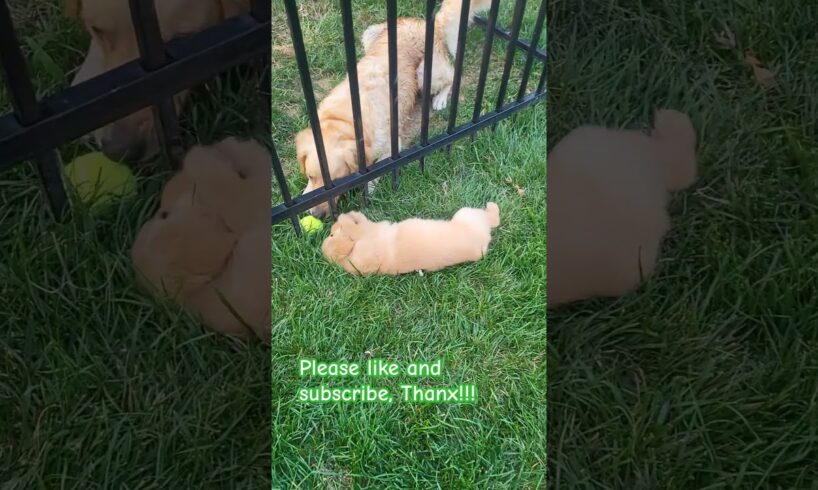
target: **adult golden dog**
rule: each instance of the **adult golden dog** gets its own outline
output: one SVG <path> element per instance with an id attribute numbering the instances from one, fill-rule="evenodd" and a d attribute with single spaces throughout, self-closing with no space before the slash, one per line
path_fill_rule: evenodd
<path id="1" fill-rule="evenodd" d="M 131 18 L 128 0 L 66 0 L 66 13 L 70 17 L 81 21 L 91 37 L 90 43 L 85 60 L 76 74 L 72 86 L 138 58 L 139 52 Z M 157 15 L 162 36 L 165 41 L 193 34 L 220 23 L 226 19 L 249 11 L 249 0 L 156 0 Z M 154 127 L 151 108 L 146 108 L 94 131 L 93 136 L 104 153 L 114 160 L 130 162 L 145 160 L 157 154 L 159 146 Z M 183 91 L 175 96 L 175 109 L 179 110 L 189 91 Z"/>
<path id="2" fill-rule="evenodd" d="M 484 209 L 462 208 L 449 221 L 412 218 L 398 223 L 369 221 L 361 212 L 343 213 L 332 227 L 330 235 L 322 245 L 322 251 L 327 259 L 339 265 L 350 274 L 363 275 L 377 274 L 394 275 L 414 272 L 419 270 L 436 271 L 452 265 L 480 260 L 486 253 L 492 237 L 490 232 L 500 224 L 499 207 L 490 201 Z"/>
<path id="3" fill-rule="evenodd" d="M 386 23 L 368 27 L 361 38 L 365 55 L 357 64 L 365 148 L 365 162 L 367 166 L 391 155 L 388 53 L 388 37 Z M 350 82 L 346 79 L 326 96 L 319 106 L 318 115 L 326 153 L 329 174 L 333 181 L 358 171 L 358 159 L 351 104 Z M 415 136 L 409 128 L 417 128 L 413 121 L 416 117 L 418 96 L 423 80 L 423 61 L 425 50 L 425 21 L 413 18 L 400 18 L 397 23 L 399 147 Z M 453 80 L 453 69 L 448 55 L 454 51 L 451 32 L 456 36 L 462 0 L 445 0 L 436 19 L 431 91 L 434 109 L 445 108 Z M 308 128 L 297 134 L 295 141 L 300 170 L 308 179 L 303 194 L 325 186 L 312 129 Z M 489 0 L 475 0 L 470 7 L 470 17 L 489 6 Z M 311 214 L 320 218 L 329 214 L 329 204 L 323 203 L 311 209 Z"/>

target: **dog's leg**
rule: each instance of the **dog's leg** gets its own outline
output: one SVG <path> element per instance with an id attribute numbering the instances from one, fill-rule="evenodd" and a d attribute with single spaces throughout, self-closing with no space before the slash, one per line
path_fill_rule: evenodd
<path id="1" fill-rule="evenodd" d="M 102 49 L 95 40 L 92 40 L 89 47 L 86 58 L 75 75 L 75 76 L 70 86 L 74 86 L 101 74 L 105 71 L 104 62 L 104 57 Z"/>
<path id="2" fill-rule="evenodd" d="M 362 45 L 363 45 L 364 53 L 368 53 L 373 43 L 386 31 L 387 27 L 386 23 L 383 23 L 374 25 L 368 27 L 364 32 L 361 39 Z"/>
<path id="3" fill-rule="evenodd" d="M 454 69 L 447 56 L 436 47 L 432 67 L 431 86 L 430 91 L 433 97 L 432 104 L 433 109 L 438 111 L 446 108 L 452 87 L 454 75 Z M 425 71 L 423 62 L 418 66 L 417 73 L 418 85 L 422 91 Z"/>
<path id="4" fill-rule="evenodd" d="M 451 89 L 451 85 L 448 85 L 435 95 L 432 102 L 432 106 L 434 109 L 439 111 L 444 109 L 447 107 Z"/>
<path id="5" fill-rule="evenodd" d="M 376 186 L 380 179 L 380 177 L 368 182 L 367 185 L 367 192 L 371 195 L 372 195 Z"/>

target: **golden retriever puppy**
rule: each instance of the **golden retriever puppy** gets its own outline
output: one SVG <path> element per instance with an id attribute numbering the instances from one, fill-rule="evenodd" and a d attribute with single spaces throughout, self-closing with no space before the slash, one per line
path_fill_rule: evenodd
<path id="1" fill-rule="evenodd" d="M 367 166 L 391 155 L 390 106 L 388 75 L 388 37 L 386 23 L 369 26 L 362 37 L 365 56 L 357 63 L 365 149 L 365 162 Z M 419 126 L 411 122 L 416 119 L 418 95 L 422 82 L 423 71 L 418 69 L 422 66 L 425 48 L 425 23 L 421 19 L 401 18 L 397 21 L 399 148 L 413 138 Z M 329 174 L 334 181 L 358 171 L 358 161 L 348 77 L 324 98 L 317 110 L 326 153 Z M 436 22 L 436 35 L 431 92 L 435 97 L 433 104 L 437 109 L 445 107 L 452 81 L 453 71 L 446 52 L 445 33 L 451 29 L 447 22 L 458 22 L 462 0 L 445 0 Z M 308 193 L 325 185 L 319 162 L 312 129 L 308 128 L 297 134 L 295 141 L 300 169 L 308 181 L 303 193 Z M 329 214 L 329 204 L 322 203 L 309 210 L 312 215 L 320 218 Z M 470 10 L 475 11 L 488 5 L 488 0 L 476 0 Z"/>
<path id="2" fill-rule="evenodd" d="M 269 183 L 271 178 L 270 155 L 266 149 L 256 142 L 241 141 L 232 137 L 210 146 L 198 146 L 191 149 L 184 158 L 179 173 L 167 182 L 163 190 L 162 199 L 166 207 L 196 206 L 211 214 L 220 216 L 225 227 L 231 232 L 241 233 L 261 223 L 269 224 L 271 195 Z"/>
<path id="3" fill-rule="evenodd" d="M 269 155 L 260 145 L 231 138 L 212 146 L 195 148 L 185 158 L 182 169 L 166 185 L 163 191 L 159 210 L 140 230 L 132 249 L 132 257 L 141 287 L 154 296 L 173 299 L 199 318 L 211 329 L 226 334 L 241 337 L 256 336 L 266 341 L 270 339 L 270 239 L 269 210 L 271 197 Z"/>
<path id="4" fill-rule="evenodd" d="M 82 22 L 91 39 L 85 60 L 76 74 L 72 86 L 138 58 L 139 52 L 131 18 L 128 0 L 66 0 L 66 15 Z M 163 0 L 155 2 L 162 37 L 166 41 L 179 37 L 191 35 L 221 22 L 226 19 L 249 11 L 249 0 Z M 135 162 L 147 159 L 158 153 L 159 145 L 155 134 L 151 108 L 145 108 L 95 131 L 93 136 L 104 153 L 113 160 L 129 162 Z M 188 92 L 184 91 L 175 97 L 176 110 L 179 110 Z"/>
<path id="5" fill-rule="evenodd" d="M 547 290 L 549 307 L 596 297 L 618 297 L 630 292 L 654 272 L 663 238 L 671 224 L 666 208 L 671 192 L 688 188 L 696 179 L 696 135 L 690 119 L 684 114 L 670 110 L 659 110 L 655 116 L 655 129 L 648 133 L 637 130 L 614 130 L 593 126 L 585 126 L 574 130 L 556 145 L 547 157 L 547 248 Z"/>
<path id="6" fill-rule="evenodd" d="M 369 275 L 374 274 L 395 275 L 418 271 L 436 271 L 452 265 L 480 260 L 486 253 L 492 237 L 490 232 L 500 224 L 499 207 L 490 201 L 485 209 L 467 208 L 460 209 L 449 221 L 439 220 L 409 219 L 399 223 L 369 221 L 363 214 L 356 212 L 342 214 L 331 228 L 331 232 L 322 245 L 322 251 L 328 260 L 337 264 L 351 274 Z"/>
<path id="7" fill-rule="evenodd" d="M 269 224 L 249 231 L 240 237 L 233 248 L 231 257 L 222 272 L 196 294 L 186 298 L 184 306 L 200 317 L 203 323 L 218 332 L 245 338 L 254 335 L 264 342 L 269 343 L 271 335 L 271 296 L 270 275 L 271 265 Z"/>

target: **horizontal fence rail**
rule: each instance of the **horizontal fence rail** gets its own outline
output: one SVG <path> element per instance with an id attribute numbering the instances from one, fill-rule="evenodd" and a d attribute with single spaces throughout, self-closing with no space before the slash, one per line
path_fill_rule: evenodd
<path id="1" fill-rule="evenodd" d="M 186 38 L 164 42 L 161 37 L 154 0 L 128 0 L 140 55 L 137 59 L 41 100 L 36 100 L 26 61 L 22 54 L 6 0 L 0 0 L 0 60 L 14 107 L 14 113 L 0 115 L 0 172 L 27 160 L 34 158 L 52 210 L 58 217 L 66 210 L 67 204 L 57 148 L 97 129 L 146 107 L 153 107 L 157 133 L 162 151 L 171 162 L 177 161 L 181 151 L 177 116 L 173 101 L 173 95 L 202 83 L 235 66 L 265 56 L 269 62 L 271 0 L 252 0 L 250 13 L 230 19 Z"/>
<path id="2" fill-rule="evenodd" d="M 476 17 L 473 22 L 485 31 L 473 113 L 468 122 L 457 125 L 459 98 L 461 92 L 469 7 L 472 0 L 462 0 L 457 42 L 453 63 L 454 75 L 445 130 L 440 134 L 430 138 L 429 131 L 432 73 L 434 59 L 432 47 L 435 41 L 435 0 L 425 0 L 425 50 L 422 62 L 424 73 L 420 98 L 421 116 L 419 143 L 409 148 L 398 148 L 399 119 L 397 65 L 397 0 L 386 0 L 386 23 L 387 27 L 389 107 L 390 121 L 391 155 L 367 166 L 364 152 L 364 133 L 361 122 L 361 105 L 351 0 L 340 0 L 345 56 L 356 142 L 358 172 L 333 180 L 329 171 L 326 152 L 296 0 L 283 0 L 302 89 L 324 183 L 323 187 L 295 197 L 291 195 L 279 157 L 274 154 L 273 163 L 277 182 L 283 201 L 273 207 L 271 212 L 273 224 L 289 219 L 297 233 L 301 233 L 298 215 L 326 202 L 330 205 L 333 216 L 337 215 L 336 198 L 353 189 L 361 188 L 364 205 L 367 199 L 367 184 L 391 171 L 394 186 L 399 184 L 399 169 L 417 160 L 422 172 L 425 168 L 425 156 L 488 127 L 494 127 L 499 121 L 545 99 L 546 53 L 538 48 L 544 25 L 546 0 L 540 2 L 531 40 L 519 39 L 527 0 L 515 0 L 513 16 L 509 30 L 497 25 L 500 0 L 492 0 L 487 17 Z M 506 47 L 498 95 L 491 112 L 482 112 L 489 66 L 495 38 L 505 41 Z M 520 85 L 511 102 L 506 101 L 511 70 L 518 52 L 524 61 Z M 535 60 L 543 64 L 537 88 L 527 92 Z"/>

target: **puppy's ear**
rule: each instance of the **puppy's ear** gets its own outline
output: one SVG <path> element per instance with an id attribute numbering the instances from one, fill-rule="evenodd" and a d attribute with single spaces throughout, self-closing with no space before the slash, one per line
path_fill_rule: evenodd
<path id="1" fill-rule="evenodd" d="M 347 213 L 343 214 L 338 217 L 337 223 L 343 229 L 343 233 L 350 237 L 353 240 L 357 240 L 362 234 L 362 228 L 361 226 L 367 218 L 360 219 L 361 213 Z"/>
<path id="2" fill-rule="evenodd" d="M 228 19 L 250 11 L 249 0 L 219 0 L 222 13 L 222 19 Z"/>
<path id="3" fill-rule="evenodd" d="M 271 158 L 270 152 L 259 143 L 253 140 L 242 141 L 234 137 L 230 137 L 215 144 L 214 148 L 223 154 L 227 158 L 234 169 L 242 179 L 259 179 L 269 183 L 271 168 L 270 164 Z"/>
<path id="4" fill-rule="evenodd" d="M 337 233 L 325 240 L 322 246 L 322 250 L 325 256 L 331 261 L 338 263 L 350 254 L 354 246 L 354 241 L 344 234 L 342 233 Z"/>
<path id="5" fill-rule="evenodd" d="M 359 225 L 365 223 L 369 221 L 366 217 L 366 216 L 359 212 L 355 211 L 354 211 L 349 212 L 344 214 L 351 219 L 354 223 Z"/>
<path id="6" fill-rule="evenodd" d="M 301 172 L 306 175 L 306 159 L 311 148 L 314 148 L 315 144 L 312 130 L 309 128 L 301 131 L 297 134 L 295 140 L 297 155 Z"/>
<path id="7" fill-rule="evenodd" d="M 82 3 L 81 0 L 65 0 L 65 13 L 67 17 L 74 19 L 78 19 L 80 15 Z"/>

